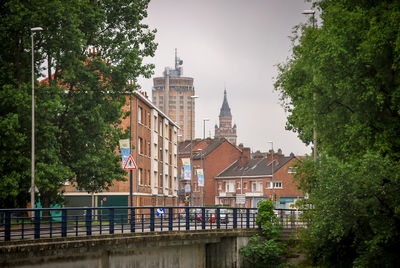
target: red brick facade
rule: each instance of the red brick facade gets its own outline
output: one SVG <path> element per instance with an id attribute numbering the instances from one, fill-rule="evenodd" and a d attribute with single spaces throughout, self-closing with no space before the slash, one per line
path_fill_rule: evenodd
<path id="1" fill-rule="evenodd" d="M 197 206 L 204 205 L 215 205 L 215 196 L 216 192 L 214 180 L 214 177 L 235 161 L 241 155 L 241 150 L 224 139 L 207 139 L 205 140 L 196 140 L 192 142 L 193 154 L 193 159 L 192 163 L 193 167 L 193 171 L 191 184 L 194 191 L 191 197 L 192 205 Z M 190 140 L 179 144 L 178 169 L 180 173 L 180 178 L 182 178 L 182 158 L 190 158 Z M 194 171 L 196 169 L 204 167 L 204 187 L 198 187 L 198 179 Z M 184 184 L 187 182 L 180 179 L 180 189 L 184 189 Z M 185 148 L 189 150 L 183 150 L 182 148 Z"/>
<path id="2" fill-rule="evenodd" d="M 215 178 L 216 200 L 221 205 L 248 207 L 256 207 L 257 202 L 262 199 L 272 199 L 276 201 L 276 208 L 289 208 L 294 201 L 303 197 L 302 191 L 298 189 L 293 180 L 293 172 L 295 172 L 293 165 L 299 160 L 292 155 L 289 158 L 281 155 L 274 155 L 275 162 L 273 175 L 272 177 L 271 157 L 256 159 L 251 159 L 251 161 L 243 161 L 243 159 L 238 158 L 236 163 L 229 169 L 219 174 Z M 245 204 L 237 205 L 237 199 L 238 195 L 244 195 L 245 199 Z"/>
<path id="3" fill-rule="evenodd" d="M 123 108 L 123 112 L 131 112 L 129 116 L 121 119 L 121 126 L 127 132 L 132 123 L 132 149 L 131 153 L 137 165 L 137 169 L 132 171 L 133 204 L 130 204 L 129 191 L 130 193 L 130 178 L 129 171 L 126 177 L 127 181 L 115 181 L 108 191 L 94 195 L 94 199 L 99 195 L 110 195 L 123 197 L 122 200 L 128 200 L 123 204 L 135 206 L 177 205 L 177 193 L 173 186 L 173 170 L 177 160 L 176 150 L 177 132 L 176 125 L 161 112 L 154 112 L 155 107 L 146 97 L 140 94 L 133 94 L 132 96 L 126 95 L 126 104 Z M 83 192 L 77 193 L 76 188 L 70 185 L 63 188 L 66 196 L 84 196 L 89 194 Z M 153 171 L 152 165 L 152 161 L 158 161 L 158 167 L 157 171 L 161 171 L 162 178 L 157 172 Z M 169 144 L 167 148 L 169 159 L 165 159 L 162 148 L 165 143 Z M 154 126 L 154 114 L 157 114 L 158 119 L 161 124 L 159 129 L 158 123 Z M 158 154 L 157 157 L 152 156 L 155 150 Z M 175 152 L 174 154 L 173 141 L 175 141 Z M 166 168 L 169 172 L 163 172 Z M 167 174 L 164 181 L 164 173 Z M 99 203 L 95 199 L 94 204 Z M 152 146 L 158 147 L 153 150 Z M 154 140 L 159 140 L 155 144 Z M 156 184 L 154 180 L 159 180 Z M 166 189 L 167 195 L 163 190 Z M 157 187 L 156 190 L 151 188 Z M 163 184 L 166 182 L 167 186 Z"/>

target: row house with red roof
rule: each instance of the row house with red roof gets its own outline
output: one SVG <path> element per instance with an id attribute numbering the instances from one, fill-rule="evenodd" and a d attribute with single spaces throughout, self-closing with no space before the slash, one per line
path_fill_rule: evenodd
<path id="1" fill-rule="evenodd" d="M 272 154 L 267 154 L 266 157 L 262 155 L 254 158 L 250 158 L 250 148 L 242 148 L 242 155 L 234 161 L 221 172 L 214 177 L 214 186 L 216 190 L 215 203 L 221 205 L 225 205 L 233 207 L 250 207 L 255 208 L 260 200 L 267 199 L 275 200 L 275 208 L 289 208 L 296 200 L 304 198 L 301 190 L 297 189 L 296 185 L 293 181 L 293 175 L 296 171 L 295 164 L 300 160 L 293 153 L 288 156 L 284 156 L 279 149 L 278 153 L 275 153 L 272 160 Z"/>
<path id="2" fill-rule="evenodd" d="M 211 206 L 215 205 L 215 200 L 216 190 L 214 181 L 214 177 L 222 171 L 233 162 L 241 156 L 241 150 L 224 138 L 216 138 L 214 139 L 209 138 L 205 139 L 198 139 L 191 141 L 189 140 L 179 143 L 178 148 L 178 160 L 179 182 L 179 201 L 188 205 L 197 206 L 207 205 Z M 190 165 L 190 157 L 192 166 L 190 175 L 184 176 L 184 163 L 186 162 Z M 199 179 L 199 170 L 203 170 L 204 182 Z"/>

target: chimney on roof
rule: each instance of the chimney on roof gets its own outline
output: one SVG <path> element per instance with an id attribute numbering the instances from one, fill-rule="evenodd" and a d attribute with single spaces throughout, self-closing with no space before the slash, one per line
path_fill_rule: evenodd
<path id="1" fill-rule="evenodd" d="M 282 152 L 279 148 L 278 152 L 275 152 L 275 151 L 271 149 L 267 154 L 266 158 L 267 164 L 268 166 L 272 161 L 272 155 L 275 162 L 275 165 L 273 166 L 275 166 L 279 164 L 279 160 L 282 155 Z"/>
<path id="2" fill-rule="evenodd" d="M 250 148 L 248 147 L 243 147 L 242 150 L 239 161 L 241 166 L 245 164 L 249 161 L 250 157 Z"/>

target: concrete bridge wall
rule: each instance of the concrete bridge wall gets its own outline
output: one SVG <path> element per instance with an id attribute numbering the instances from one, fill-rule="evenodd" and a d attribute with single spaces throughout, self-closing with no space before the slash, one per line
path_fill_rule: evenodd
<path id="1" fill-rule="evenodd" d="M 120 267 L 158 267 L 163 268 L 174 267 L 188 267 L 192 268 L 213 267 L 240 267 L 241 259 L 238 252 L 241 246 L 245 245 L 251 235 L 255 234 L 257 230 L 234 230 L 205 230 L 177 232 L 132 233 L 126 234 L 83 237 L 74 237 L 51 239 L 45 239 L 25 241 L 12 241 L 0 243 L 0 267 L 67 267 L 82 268 L 99 267 L 103 268 Z"/>

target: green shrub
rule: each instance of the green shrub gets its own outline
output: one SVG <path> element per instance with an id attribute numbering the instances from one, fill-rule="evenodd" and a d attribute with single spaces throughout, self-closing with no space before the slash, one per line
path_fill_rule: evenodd
<path id="1" fill-rule="evenodd" d="M 283 263 L 283 258 L 286 252 L 285 244 L 276 241 L 279 237 L 281 233 L 281 228 L 277 217 L 274 213 L 274 206 L 273 201 L 265 200 L 258 203 L 258 216 L 256 220 L 257 225 L 261 228 L 261 235 L 256 235 L 250 238 L 248 245 L 240 248 L 239 252 L 244 258 L 247 263 L 251 264 L 251 267 L 284 267 L 287 265 Z"/>

